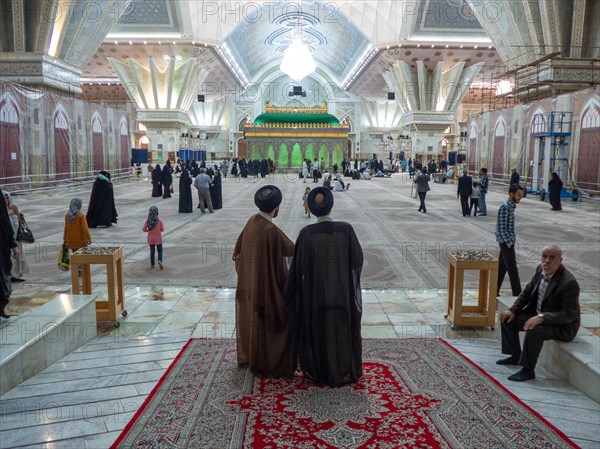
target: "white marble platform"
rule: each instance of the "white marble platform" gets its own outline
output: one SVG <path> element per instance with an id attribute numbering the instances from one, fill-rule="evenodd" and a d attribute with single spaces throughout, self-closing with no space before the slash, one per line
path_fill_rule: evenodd
<path id="1" fill-rule="evenodd" d="M 538 360 L 538 364 L 559 378 L 565 381 L 597 402 L 600 402 L 600 363 L 598 359 L 600 352 L 600 337 L 592 333 L 584 327 L 580 327 L 578 334 L 572 342 L 545 341 L 542 351 Z M 498 297 L 498 314 L 507 309 L 514 303 L 516 297 Z M 495 333 L 499 338 L 502 333 Z"/>
<path id="2" fill-rule="evenodd" d="M 4 321 L 0 325 L 0 394 L 4 393 L 36 374 L 97 336 L 95 295 L 80 295 L 60 294 L 50 301 L 17 317 Z"/>

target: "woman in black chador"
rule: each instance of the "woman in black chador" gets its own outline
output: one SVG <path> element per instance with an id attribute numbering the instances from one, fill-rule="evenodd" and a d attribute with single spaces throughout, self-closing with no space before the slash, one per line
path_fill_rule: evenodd
<path id="1" fill-rule="evenodd" d="M 214 175 L 213 180 L 209 187 L 212 204 L 214 210 L 218 209 L 222 209 L 222 185 L 221 172 L 215 164 L 214 169 Z"/>
<path id="2" fill-rule="evenodd" d="M 100 171 L 98 176 L 93 185 L 86 216 L 88 227 L 93 228 L 100 226 L 112 226 L 113 223 L 116 224 L 118 215 L 116 211 L 113 188 L 110 178 L 110 173 L 104 171 Z"/>
<path id="3" fill-rule="evenodd" d="M 162 195 L 162 180 L 161 182 L 162 173 L 161 168 L 159 164 L 156 164 L 156 166 L 152 171 L 152 182 L 153 188 L 152 193 L 152 197 L 161 197 Z"/>
<path id="4" fill-rule="evenodd" d="M 171 198 L 171 195 L 170 191 L 172 183 L 172 173 L 169 159 L 164 166 L 161 173 L 161 179 L 163 187 L 163 194 L 162 198 Z"/>
<path id="5" fill-rule="evenodd" d="M 184 168 L 181 175 L 179 183 L 179 206 L 178 213 L 193 213 L 192 193 L 191 186 L 193 182 L 187 169 Z"/>
<path id="6" fill-rule="evenodd" d="M 562 210 L 561 203 L 561 192 L 563 187 L 563 183 L 559 176 L 556 172 L 552 172 L 550 176 L 551 178 L 548 184 L 550 192 L 549 195 L 549 200 L 552 207 L 551 210 L 556 211 Z"/>

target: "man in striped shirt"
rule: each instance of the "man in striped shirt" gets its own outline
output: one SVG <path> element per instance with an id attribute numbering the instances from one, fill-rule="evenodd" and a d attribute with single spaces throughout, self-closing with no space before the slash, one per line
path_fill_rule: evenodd
<path id="1" fill-rule="evenodd" d="M 495 236 L 500 248 L 499 255 L 499 260 L 498 283 L 497 290 L 498 296 L 506 273 L 508 271 L 513 296 L 518 296 L 521 291 L 521 285 L 517 265 L 515 247 L 516 240 L 515 227 L 515 212 L 516 206 L 523 197 L 524 188 L 520 185 L 516 184 L 512 184 L 509 188 L 509 197 L 499 208 Z"/>

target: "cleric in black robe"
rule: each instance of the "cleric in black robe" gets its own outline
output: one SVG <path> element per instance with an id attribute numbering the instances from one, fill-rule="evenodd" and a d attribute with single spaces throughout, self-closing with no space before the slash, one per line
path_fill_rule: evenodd
<path id="1" fill-rule="evenodd" d="M 113 186 L 110 180 L 110 174 L 105 171 L 100 171 L 97 178 L 94 182 L 91 193 L 86 217 L 87 223 L 89 228 L 95 228 L 99 226 L 111 226 L 114 222 L 116 225 L 118 215 L 116 211 L 114 196 Z"/>
<path id="2" fill-rule="evenodd" d="M 152 171 L 152 182 L 153 188 L 152 193 L 152 197 L 161 197 L 162 195 L 162 185 L 161 176 L 162 174 L 161 169 L 159 164 L 156 164 L 156 166 Z"/>
<path id="3" fill-rule="evenodd" d="M 302 372 L 309 379 L 332 387 L 358 381 L 362 374 L 362 352 L 361 329 L 362 303 L 360 277 L 363 264 L 363 253 L 355 232 L 349 223 L 332 220 L 329 214 L 333 205 L 333 194 L 325 188 L 317 187 L 311 191 L 307 199 L 310 210 L 318 218 L 317 223 L 303 228 L 298 236 L 285 290 L 286 310 L 292 325 L 296 351 Z"/>
<path id="4" fill-rule="evenodd" d="M 161 175 L 161 180 L 163 187 L 163 193 L 162 198 L 171 198 L 171 195 L 170 191 L 172 183 L 172 173 L 170 163 L 170 161 L 167 161 L 162 170 Z"/>
<path id="5" fill-rule="evenodd" d="M 222 184 L 221 173 L 219 169 L 215 166 L 213 180 L 209 187 L 210 194 L 212 203 L 213 209 L 222 209 Z"/>
<path id="6" fill-rule="evenodd" d="M 183 169 L 179 182 L 179 206 L 178 213 L 193 213 L 193 208 L 192 193 L 191 186 L 193 182 L 187 169 Z"/>

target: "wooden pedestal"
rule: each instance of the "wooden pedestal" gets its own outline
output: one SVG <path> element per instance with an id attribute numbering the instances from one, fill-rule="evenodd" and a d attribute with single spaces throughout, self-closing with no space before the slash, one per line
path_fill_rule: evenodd
<path id="1" fill-rule="evenodd" d="M 453 254 L 449 253 L 448 258 L 449 263 L 447 317 L 454 326 L 491 327 L 495 325 L 497 302 L 496 296 L 497 292 L 498 266 L 498 260 L 457 260 Z M 463 287 L 465 270 L 474 270 L 479 271 L 479 281 L 478 302 L 477 306 L 463 306 Z"/>
<path id="2" fill-rule="evenodd" d="M 88 253 L 85 248 L 70 255 L 70 262 L 73 294 L 80 294 L 80 287 L 78 272 L 78 265 L 82 265 L 82 294 L 92 294 L 91 275 L 90 265 L 95 264 L 102 264 L 106 265 L 107 271 L 108 301 L 96 301 L 96 317 L 97 321 L 114 321 L 118 327 L 118 320 L 119 315 L 126 316 L 124 299 L 123 266 L 122 260 L 123 252 L 120 247 L 103 248 L 111 251 L 104 254 L 97 254 Z"/>

